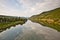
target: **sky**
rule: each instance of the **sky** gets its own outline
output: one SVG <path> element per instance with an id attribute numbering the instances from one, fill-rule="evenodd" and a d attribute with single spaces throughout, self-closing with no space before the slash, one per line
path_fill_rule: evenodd
<path id="1" fill-rule="evenodd" d="M 25 17 L 29 17 L 33 15 L 39 14 L 45 11 L 47 11 L 60 7 L 60 0 L 0 0 L 0 15 L 4 15 L 15 16 L 19 16 L 23 17 L 21 16 Z"/>

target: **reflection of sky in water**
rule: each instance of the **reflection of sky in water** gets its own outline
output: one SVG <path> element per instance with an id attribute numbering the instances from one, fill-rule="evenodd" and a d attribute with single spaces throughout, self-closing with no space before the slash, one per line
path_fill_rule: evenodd
<path id="1" fill-rule="evenodd" d="M 9 29 L 8 29 L 5 31 L 1 33 L 0 34 L 0 40 L 60 40 L 60 32 L 57 32 L 56 30 L 46 27 L 44 27 L 37 23 L 34 23 L 28 20 L 25 24 L 21 25 L 17 25 L 16 27 L 12 27 Z"/>
<path id="2" fill-rule="evenodd" d="M 8 29 L 5 31 L 1 33 L 0 34 L 0 40 L 14 40 L 14 38 L 18 36 L 18 35 L 22 33 L 22 29 L 23 27 L 19 25 L 16 27 L 12 27 L 9 29 Z M 20 27 L 20 28 L 19 29 L 19 27 Z"/>

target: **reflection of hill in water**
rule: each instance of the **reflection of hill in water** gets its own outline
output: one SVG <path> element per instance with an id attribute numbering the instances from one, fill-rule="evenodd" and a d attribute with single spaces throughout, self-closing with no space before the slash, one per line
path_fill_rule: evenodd
<path id="1" fill-rule="evenodd" d="M 37 23 L 31 22 L 29 19 L 25 24 L 21 25 L 16 25 L 15 27 L 11 27 L 11 28 L 4 31 L 0 33 L 0 40 L 60 40 L 60 32 L 57 31 L 53 29 L 46 27 L 43 26 Z"/>
<path id="2" fill-rule="evenodd" d="M 27 23 L 22 26 L 24 26 L 23 31 L 23 33 L 19 35 L 16 39 L 17 40 L 60 40 L 60 33 L 53 29 L 46 27 L 44 27 L 37 23 L 34 23 L 28 20 L 28 22 Z"/>

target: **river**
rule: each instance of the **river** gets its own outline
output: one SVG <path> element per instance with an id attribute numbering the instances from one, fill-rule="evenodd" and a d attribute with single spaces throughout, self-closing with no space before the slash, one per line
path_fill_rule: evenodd
<path id="1" fill-rule="evenodd" d="M 41 25 L 37 23 L 31 22 L 29 19 L 25 24 L 21 25 L 17 25 L 14 27 L 13 25 L 11 28 L 7 29 L 0 33 L 0 40 L 60 40 L 60 32 L 57 31 L 57 30 L 47 27 Z"/>

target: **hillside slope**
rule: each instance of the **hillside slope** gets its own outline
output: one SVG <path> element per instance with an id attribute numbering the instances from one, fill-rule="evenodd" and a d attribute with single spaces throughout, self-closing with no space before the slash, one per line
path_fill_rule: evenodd
<path id="1" fill-rule="evenodd" d="M 56 8 L 56 9 L 49 11 L 47 11 L 37 15 L 35 15 L 29 18 L 30 20 L 41 24 L 45 26 L 53 28 L 59 31 L 60 31 L 60 8 Z"/>

